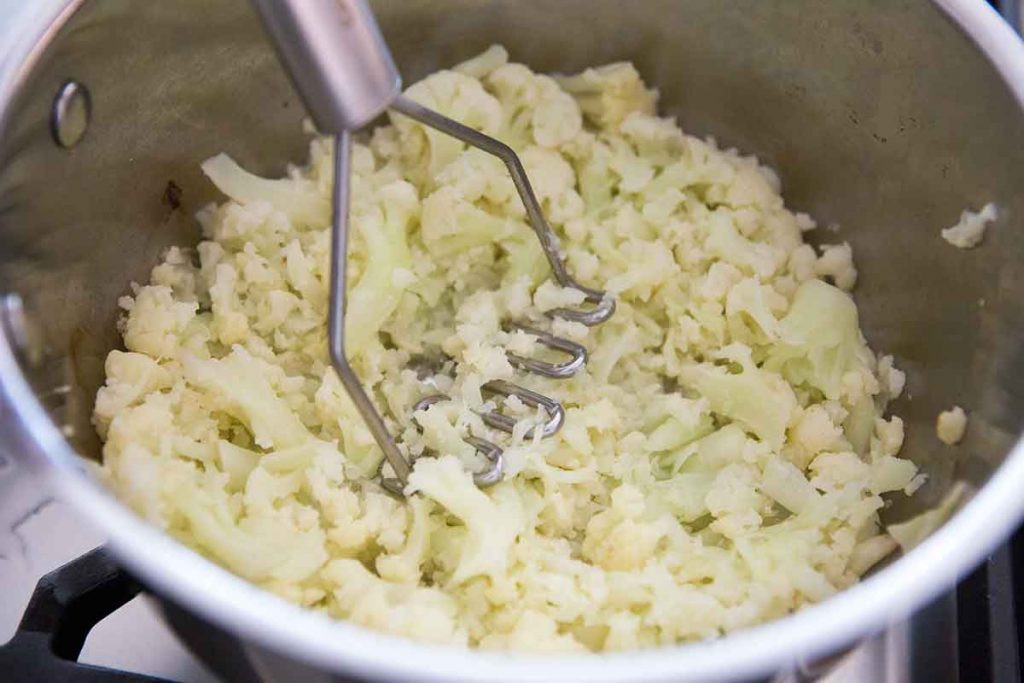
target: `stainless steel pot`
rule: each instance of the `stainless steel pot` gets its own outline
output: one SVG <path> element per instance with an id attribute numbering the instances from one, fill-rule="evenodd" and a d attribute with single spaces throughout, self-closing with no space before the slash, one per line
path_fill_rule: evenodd
<path id="1" fill-rule="evenodd" d="M 381 0 L 373 4 L 408 82 L 499 42 L 537 70 L 566 70 L 628 58 L 662 91 L 662 107 L 691 132 L 711 135 L 759 156 L 780 170 L 789 204 L 841 228 L 820 238 L 852 242 L 861 274 L 857 295 L 866 332 L 874 348 L 892 352 L 909 374 L 908 395 L 893 408 L 908 424 L 906 452 L 931 476 L 925 488 L 910 501 L 897 497 L 884 515 L 898 520 L 935 503 L 957 478 L 971 482 L 978 495 L 924 544 L 843 594 L 790 617 L 711 642 L 609 656 L 514 656 L 423 646 L 302 611 L 232 576 L 138 520 L 83 474 L 78 454 L 96 458 L 99 449 L 88 420 L 105 353 L 116 344 L 115 301 L 132 280 L 142 280 L 164 247 L 197 240 L 192 213 L 214 195 L 198 172 L 198 161 L 225 150 L 251 169 L 270 173 L 303 156 L 302 110 L 245 0 L 87 1 L 37 3 L 28 28 L 9 41 L 0 90 L 0 292 L 21 294 L 25 311 L 5 299 L 0 351 L 5 452 L 107 533 L 118 557 L 150 586 L 190 614 L 246 642 L 246 656 L 274 669 L 408 679 L 708 680 L 758 676 L 841 650 L 862 636 L 914 610 L 974 565 L 1017 524 L 1024 510 L 1024 453 L 1017 441 L 1024 422 L 1024 229 L 1024 47 L 988 6 L 978 0 L 792 0 L 744 4 L 710 0 Z M 951 248 L 937 234 L 965 209 L 993 200 L 1003 209 L 982 247 L 967 253 Z M 53 122 L 55 95 L 71 80 L 91 93 L 91 122 L 78 144 L 60 148 L 53 136 L 74 143 L 73 113 Z M 934 416 L 955 402 L 972 413 L 968 437 L 958 449 L 943 447 L 934 436 Z"/>

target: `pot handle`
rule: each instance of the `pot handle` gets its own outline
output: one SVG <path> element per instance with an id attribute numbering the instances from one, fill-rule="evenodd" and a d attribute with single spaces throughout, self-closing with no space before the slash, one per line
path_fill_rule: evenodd
<path id="1" fill-rule="evenodd" d="M 79 663 L 77 659 L 92 628 L 102 620 L 133 599 L 142 588 L 113 561 L 106 549 L 101 547 L 90 551 L 42 577 L 37 584 L 13 638 L 0 648 L 0 671 L 4 672 L 4 680 L 13 683 L 27 683 L 31 681 L 64 681 L 68 683 L 94 683 L 101 681 L 132 683 L 166 683 L 163 679 Z"/>

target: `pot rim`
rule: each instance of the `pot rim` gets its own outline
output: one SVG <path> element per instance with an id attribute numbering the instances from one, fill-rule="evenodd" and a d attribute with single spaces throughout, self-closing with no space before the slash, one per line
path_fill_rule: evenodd
<path id="1" fill-rule="evenodd" d="M 116 556 L 152 590 L 227 630 L 271 650 L 328 670 L 361 676 L 425 680 L 545 680 L 560 679 L 606 681 L 642 678 L 649 680 L 710 680 L 754 677 L 839 650 L 871 632 L 902 619 L 962 577 L 1007 536 L 1024 516 L 1024 499 L 1018 490 L 1024 479 L 1024 446 L 1019 440 L 989 480 L 956 515 L 911 552 L 888 567 L 823 602 L 777 620 L 740 630 L 715 640 L 620 653 L 573 655 L 546 655 L 494 652 L 424 644 L 368 630 L 294 605 L 226 571 L 140 519 L 83 472 L 83 464 L 45 412 L 20 369 L 8 340 L 0 333 L 0 393 L 20 425 L 20 444 L 30 465 L 62 499 L 71 503 L 87 520 L 106 533 Z M 1024 113 L 1024 45 L 990 6 L 976 0 L 933 0 L 935 5 L 975 43 L 999 73 Z M 7 105 L 48 44 L 84 0 L 65 0 L 49 19 L 37 19 L 36 33 L 26 32 L 12 50 L 15 68 L 0 74 L 0 131 L 7 126 Z"/>

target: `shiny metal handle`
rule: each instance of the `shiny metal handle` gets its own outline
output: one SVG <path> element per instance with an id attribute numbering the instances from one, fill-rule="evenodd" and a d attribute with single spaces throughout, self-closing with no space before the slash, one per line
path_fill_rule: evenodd
<path id="1" fill-rule="evenodd" d="M 401 78 L 369 8 L 364 0 L 252 0 L 317 128 L 323 134 L 335 134 L 364 126 L 386 109 L 401 90 Z"/>

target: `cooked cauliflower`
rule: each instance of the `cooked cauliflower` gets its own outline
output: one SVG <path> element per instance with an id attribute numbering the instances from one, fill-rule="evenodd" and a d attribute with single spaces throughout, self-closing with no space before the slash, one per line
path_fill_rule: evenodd
<path id="1" fill-rule="evenodd" d="M 938 415 L 936 422 L 936 432 L 939 439 L 944 443 L 948 445 L 954 445 L 961 441 L 965 433 L 967 425 L 967 417 L 965 411 L 959 406 L 955 406 L 949 410 L 943 411 Z"/>
<path id="2" fill-rule="evenodd" d="M 843 589 L 898 546 L 878 521 L 885 492 L 912 491 L 924 481 L 912 463 L 899 457 L 904 424 L 883 414 L 905 383 L 889 356 L 878 361 L 862 337 L 850 289 L 857 278 L 848 244 L 815 249 L 802 241 L 814 220 L 785 208 L 777 175 L 753 158 L 682 133 L 672 120 L 655 115 L 656 96 L 630 64 L 614 64 L 559 78 L 537 75 L 497 48 L 408 88 L 408 96 L 508 142 L 519 152 L 575 275 L 616 295 L 616 316 L 595 328 L 543 316 L 549 308 L 580 305 L 580 292 L 557 287 L 502 163 L 399 115 L 354 146 L 347 349 L 355 368 L 415 466 L 403 501 L 381 490 L 381 453 L 331 368 L 326 345 L 333 147 L 328 139 L 313 139 L 308 163 L 275 180 L 254 177 L 222 154 L 203 163 L 204 172 L 229 200 L 199 212 L 204 239 L 195 249 L 171 249 L 144 284 L 122 299 L 124 350 L 110 352 L 93 419 L 105 443 L 101 476 L 140 515 L 223 566 L 287 599 L 362 625 L 422 640 L 491 648 L 594 651 L 655 646 L 714 636 L 792 612 Z M 497 401 L 481 388 L 491 379 L 512 379 L 562 402 L 566 426 L 550 439 L 492 432 L 479 417 Z M 504 352 L 537 353 L 534 337 L 503 327 L 504 320 L 528 321 L 585 344 L 591 356 L 585 371 L 565 381 L 515 373 Z M 504 446 L 508 476 L 482 491 L 470 479 L 478 457 L 462 440 L 472 433 Z M 416 415 L 411 410 L 419 398 L 441 391 L 452 398 Z M 531 411 L 511 398 L 500 407 L 528 424 Z M 420 357 L 446 357 L 441 367 L 419 372 L 410 365 Z"/>
<path id="3" fill-rule="evenodd" d="M 964 249 L 972 248 L 979 244 L 982 240 L 988 224 L 997 218 L 997 211 L 994 203 L 988 203 L 978 212 L 967 210 L 963 211 L 957 224 L 941 231 L 941 237 L 957 248 Z"/>

